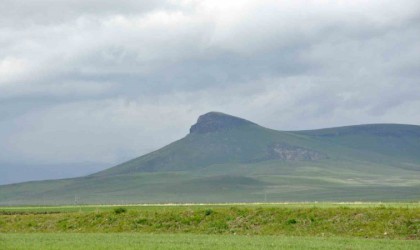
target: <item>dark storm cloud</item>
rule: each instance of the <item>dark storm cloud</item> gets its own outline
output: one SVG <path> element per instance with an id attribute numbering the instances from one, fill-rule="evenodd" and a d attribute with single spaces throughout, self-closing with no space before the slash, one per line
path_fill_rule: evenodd
<path id="1" fill-rule="evenodd" d="M 268 1 L 173 1 L 2 1 L 0 14 L 0 135 L 3 139 L 0 143 L 0 161 L 16 165 L 46 164 L 50 165 L 91 162 L 98 165 L 111 165 L 157 148 L 186 134 L 198 115 L 212 109 L 244 117 L 266 126 L 277 129 L 305 129 L 362 123 L 385 122 L 420 124 L 420 117 L 416 115 L 420 107 L 420 43 L 420 4 L 416 1 Z"/>

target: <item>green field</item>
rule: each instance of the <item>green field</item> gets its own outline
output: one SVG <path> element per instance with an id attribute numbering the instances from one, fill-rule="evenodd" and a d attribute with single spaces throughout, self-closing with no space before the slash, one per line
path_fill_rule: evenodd
<path id="1" fill-rule="evenodd" d="M 420 225 L 420 208 L 419 203 L 385 204 L 308 204 L 304 205 L 298 204 L 234 205 L 230 204 L 222 205 L 154 206 L 129 206 L 123 207 L 113 206 L 49 207 L 45 208 L 37 207 L 0 208 L 0 233 L 55 233 L 59 232 L 72 233 L 119 233 L 123 232 L 150 233 L 184 233 L 234 235 L 271 235 L 304 236 L 355 237 L 393 239 L 419 239 Z"/>
<path id="2" fill-rule="evenodd" d="M 389 250 L 399 249 L 414 250 L 419 248 L 419 241 L 414 241 L 373 239 L 317 237 L 270 236 L 249 236 L 227 235 L 208 235 L 186 234 L 148 234 L 128 233 L 94 234 L 64 233 L 42 234 L 36 233 L 34 234 L 0 234 L 0 248 L 5 250 L 12 249 L 18 250 L 35 249 L 146 249 L 391 249 Z"/>
<path id="3" fill-rule="evenodd" d="M 50 206 L 0 207 L 0 249 L 280 249 L 418 249 L 420 245 L 420 203 L 294 203 L 272 204 L 196 204 L 192 205 L 168 204 L 116 206 Z"/>
<path id="4" fill-rule="evenodd" d="M 314 208 L 384 208 L 420 208 L 420 202 L 285 202 L 281 203 L 222 203 L 194 204 L 196 203 L 188 204 L 171 203 L 163 204 L 143 204 L 97 205 L 72 205 L 62 206 L 64 205 L 56 206 L 51 205 L 45 206 L 0 206 L 0 215 L 8 212 L 15 213 L 26 212 L 30 213 L 39 212 L 41 213 L 46 212 L 86 212 L 111 211 L 117 207 L 124 207 L 131 210 L 151 210 L 155 209 L 176 210 L 183 210 L 186 208 L 191 209 L 227 207 L 252 208 L 258 207 L 265 208 Z"/>

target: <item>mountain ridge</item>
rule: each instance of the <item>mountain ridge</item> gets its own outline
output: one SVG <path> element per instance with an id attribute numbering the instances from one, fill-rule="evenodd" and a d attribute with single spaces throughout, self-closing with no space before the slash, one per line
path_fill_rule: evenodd
<path id="1" fill-rule="evenodd" d="M 209 112 L 199 117 L 196 124 L 192 125 L 190 133 L 185 137 L 166 146 L 161 149 L 121 164 L 110 169 L 123 168 L 135 168 L 132 172 L 140 171 L 151 172 L 159 171 L 163 169 L 177 171 L 188 169 L 188 163 L 180 162 L 171 166 L 162 166 L 157 163 L 168 163 L 177 161 L 177 155 L 170 155 L 164 158 L 161 153 L 158 158 L 154 158 L 155 152 L 166 153 L 165 149 L 174 145 L 178 146 L 176 154 L 182 153 L 184 155 L 194 154 L 188 158 L 189 162 L 193 158 L 207 153 L 205 147 L 209 151 L 213 150 L 212 154 L 218 154 L 218 158 L 211 161 L 198 157 L 193 163 L 197 166 L 203 165 L 202 163 L 209 165 L 229 162 L 244 163 L 278 159 L 283 160 L 319 160 L 328 158 L 328 154 L 321 152 L 315 147 L 307 144 L 315 137 L 338 137 L 353 134 L 367 134 L 385 136 L 396 134 L 395 128 L 397 127 L 400 134 L 407 129 L 418 131 L 413 134 L 420 138 L 420 126 L 410 125 L 380 124 L 371 124 L 339 127 L 315 130 L 295 131 L 280 131 L 266 128 L 247 120 L 219 112 Z M 259 144 L 256 148 L 251 145 L 247 145 L 248 142 Z M 325 141 L 324 143 L 330 144 L 335 142 Z M 246 150 L 246 155 L 240 155 Z M 184 149 L 187 148 L 189 152 L 178 148 Z M 104 174 L 110 170 L 103 171 Z M 229 148 L 225 146 L 229 143 Z M 143 158 L 152 158 L 146 160 Z M 384 133 L 388 131 L 390 134 Z M 243 132 L 238 134 L 238 131 Z"/>
<path id="2" fill-rule="evenodd" d="M 218 112 L 209 112 L 199 117 L 186 136 L 157 150 L 105 170 L 84 177 L 0 186 L 0 204 L 33 204 L 41 197 L 52 203 L 71 203 L 76 193 L 83 194 L 85 203 L 114 203 L 122 198 L 131 202 L 260 202 L 261 194 L 268 194 L 270 201 L 290 201 L 327 200 L 332 201 L 377 200 L 420 200 L 420 126 L 395 124 L 373 124 L 300 131 L 279 131 L 266 128 L 247 120 Z"/>

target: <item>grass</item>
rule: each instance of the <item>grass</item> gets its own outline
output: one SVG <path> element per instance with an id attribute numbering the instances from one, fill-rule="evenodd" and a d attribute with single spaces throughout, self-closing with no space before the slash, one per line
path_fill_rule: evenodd
<path id="1" fill-rule="evenodd" d="M 59 232 L 74 233 L 119 233 L 123 232 L 144 233 L 181 233 L 231 235 L 271 235 L 331 237 L 359 237 L 375 239 L 420 239 L 420 208 L 417 202 L 412 204 L 399 206 L 395 204 L 388 205 L 382 204 L 375 205 L 371 204 L 340 205 L 328 204 L 300 206 L 296 204 L 236 205 L 146 206 L 134 206 L 118 207 L 114 206 L 94 207 L 81 207 L 77 211 L 77 207 L 23 208 L 11 208 L 0 210 L 0 233 L 55 233 Z"/>
<path id="2" fill-rule="evenodd" d="M 418 201 L 420 197 L 420 184 L 419 173 L 410 173 L 395 181 L 390 177 L 401 176 L 394 173 L 388 173 L 387 177 L 377 177 L 361 176 L 365 172 L 359 171 L 359 176 L 346 174 L 341 177 L 337 174 L 325 173 L 321 177 L 319 171 L 327 171 L 326 167 L 312 164 L 304 168 L 314 167 L 317 171 L 301 170 L 305 167 L 291 165 L 283 168 L 272 163 L 262 167 L 256 163 L 250 171 L 262 171 L 246 178 L 239 176 L 234 177 L 219 175 L 223 170 L 208 168 L 215 176 L 205 173 L 200 176 L 196 173 L 146 173 L 96 178 L 84 178 L 52 181 L 34 182 L 4 186 L 0 186 L 0 205 L 22 205 L 26 204 L 51 205 L 57 205 L 74 204 L 76 196 L 78 203 L 88 204 L 159 203 L 164 202 L 187 203 L 255 202 L 319 201 Z M 252 167 L 248 164 L 245 169 L 240 169 L 240 176 Z M 276 169 L 271 173 L 261 173 L 265 168 L 268 172 L 270 168 Z M 305 171 L 310 173 L 300 174 L 296 171 Z M 345 165 L 343 165 L 341 172 L 345 171 Z M 279 176 L 275 171 L 284 173 Z"/>
<path id="3" fill-rule="evenodd" d="M 311 237 L 273 236 L 204 235 L 190 234 L 140 234 L 132 233 L 94 234 L 66 233 L 41 234 L 36 233 L 34 234 L 0 234 L 0 248 L 5 250 L 12 249 L 16 250 L 23 249 L 117 249 L 384 249 L 418 249 L 419 245 L 419 241 L 385 240 L 351 238 Z"/>
<path id="4" fill-rule="evenodd" d="M 31 213 L 35 212 L 46 213 L 50 212 L 54 213 L 75 212 L 111 211 L 117 207 L 123 206 L 132 210 L 146 210 L 164 208 L 166 209 L 181 210 L 187 207 L 191 209 L 209 208 L 228 207 L 260 207 L 295 208 L 335 208 L 339 207 L 358 208 L 373 208 L 377 207 L 396 208 L 420 208 L 420 202 L 340 202 L 285 202 L 281 203 L 224 203 L 180 204 L 176 203 L 158 204 L 141 204 L 97 205 L 83 205 L 51 206 L 53 205 L 45 206 L 0 206 L 0 215 L 9 212 L 13 213 L 26 212 Z"/>
<path id="5" fill-rule="evenodd" d="M 420 203 L 416 203 L 294 203 L 272 204 L 203 204 L 185 205 L 173 204 L 94 206 L 0 207 L 0 249 L 119 249 L 420 249 Z"/>

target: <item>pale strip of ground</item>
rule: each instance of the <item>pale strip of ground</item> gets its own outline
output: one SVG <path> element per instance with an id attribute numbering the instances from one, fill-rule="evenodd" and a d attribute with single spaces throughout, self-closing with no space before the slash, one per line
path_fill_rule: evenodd
<path id="1" fill-rule="evenodd" d="M 68 210 L 73 211 L 82 209 L 83 210 L 104 209 L 116 207 L 130 207 L 134 208 L 151 207 L 208 207 L 231 206 L 250 206 L 279 207 L 327 207 L 325 208 L 334 207 L 382 207 L 380 206 L 391 207 L 416 208 L 420 208 L 420 201 L 415 202 L 289 202 L 267 203 L 173 203 L 139 204 L 92 204 L 68 205 L 46 206 L 0 206 L 0 211 L 32 211 L 30 210 L 40 211 L 57 210 L 64 211 Z"/>

